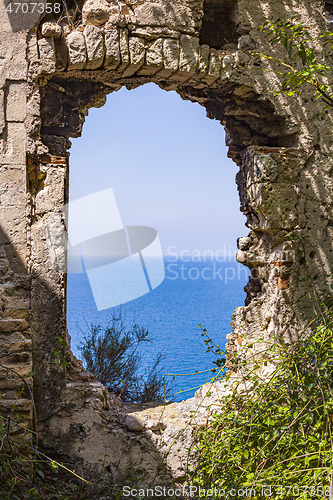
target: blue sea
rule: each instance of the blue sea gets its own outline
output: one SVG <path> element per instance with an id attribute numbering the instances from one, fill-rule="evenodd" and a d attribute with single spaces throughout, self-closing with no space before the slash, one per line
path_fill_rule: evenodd
<path id="1" fill-rule="evenodd" d="M 136 323 L 148 328 L 152 342 L 144 344 L 143 360 L 143 368 L 151 366 L 158 352 L 163 351 L 163 372 L 170 375 L 176 374 L 173 400 L 178 401 L 192 397 L 196 389 L 213 376 L 211 370 L 205 373 L 190 375 L 197 371 L 201 372 L 213 368 L 214 355 L 207 352 L 198 324 L 202 324 L 208 331 L 211 338 L 224 349 L 227 334 L 231 332 L 230 321 L 235 307 L 244 305 L 245 293 L 243 289 L 248 280 L 249 273 L 247 269 L 233 260 L 225 262 L 210 259 L 203 262 L 185 262 L 179 259 L 171 261 L 164 258 L 166 275 L 164 281 L 156 288 L 145 295 L 122 305 L 122 310 L 129 322 L 134 318 Z M 67 322 L 73 352 L 80 359 L 79 344 L 83 337 L 82 331 L 87 331 L 86 323 L 107 325 L 113 312 L 118 312 L 111 309 L 97 311 L 87 274 L 68 274 Z"/>

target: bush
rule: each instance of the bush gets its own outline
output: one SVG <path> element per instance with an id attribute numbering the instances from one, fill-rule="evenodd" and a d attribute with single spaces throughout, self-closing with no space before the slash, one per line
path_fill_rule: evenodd
<path id="1" fill-rule="evenodd" d="M 103 328 L 101 325 L 91 324 L 88 328 L 88 333 L 83 332 L 84 340 L 79 346 L 86 368 L 90 371 L 107 387 L 109 391 L 121 397 L 122 401 L 135 402 L 163 401 L 165 396 L 169 396 L 172 388 L 169 382 L 164 386 L 161 362 L 163 358 L 162 352 L 157 355 L 151 368 L 142 373 L 142 347 L 145 343 L 150 341 L 148 329 L 141 327 L 134 321 L 127 325 L 125 316 L 120 309 L 119 314 L 113 314 L 107 326 Z"/>
<path id="2" fill-rule="evenodd" d="M 292 346 L 281 342 L 269 347 L 260 361 L 242 360 L 238 369 L 238 375 L 245 373 L 234 388 L 233 393 L 223 399 L 220 413 L 215 415 L 212 423 L 198 432 L 194 455 L 196 467 L 190 478 L 190 484 L 210 489 L 225 490 L 225 498 L 231 498 L 237 490 L 247 489 L 252 499 L 262 498 L 262 486 L 272 498 L 280 499 L 301 497 L 302 499 L 322 498 L 328 495 L 333 454 L 333 318 L 332 309 L 326 308 L 321 320 L 308 336 Z M 276 361 L 276 367 L 268 380 L 260 377 L 260 368 L 271 360 Z"/>
<path id="3" fill-rule="evenodd" d="M 18 423 L 18 417 L 14 416 L 15 408 L 13 414 L 7 417 L 0 415 L 0 500 L 31 500 L 35 499 L 64 500 L 83 499 L 88 497 L 79 494 L 84 489 L 82 485 L 89 486 L 88 482 L 78 476 L 63 465 L 48 457 L 39 450 L 36 444 L 36 434 Z M 55 469 L 64 470 L 65 478 L 58 479 L 55 473 Z"/>

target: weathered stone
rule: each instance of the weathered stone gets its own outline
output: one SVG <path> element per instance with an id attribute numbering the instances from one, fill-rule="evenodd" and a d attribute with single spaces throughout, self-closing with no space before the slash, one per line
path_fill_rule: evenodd
<path id="1" fill-rule="evenodd" d="M 26 341 L 27 341 L 26 334 L 26 332 L 22 333 L 14 332 L 14 333 L 7 334 L 9 333 L 4 334 L 0 334 L 0 337 L 1 343 L 12 343 L 13 345 L 18 344 L 20 344 Z M 30 339 L 27 340 L 31 341 Z"/>
<path id="2" fill-rule="evenodd" d="M 11 310 L 9 309 L 4 312 L 4 319 L 10 319 L 8 318 L 15 319 L 23 319 L 28 321 L 29 319 L 29 311 L 27 310 Z"/>
<path id="3" fill-rule="evenodd" d="M 32 95 L 27 104 L 26 110 L 28 114 L 30 114 L 34 116 L 40 116 L 40 94 L 41 93 L 37 92 Z"/>
<path id="4" fill-rule="evenodd" d="M 153 43 L 147 48 L 146 53 L 146 63 L 144 67 L 138 72 L 139 75 L 146 76 L 155 74 L 157 71 L 163 67 L 163 39 L 160 38 Z"/>
<path id="5" fill-rule="evenodd" d="M 69 59 L 69 63 L 68 70 L 77 69 L 82 69 L 86 66 L 87 57 L 85 41 L 83 34 L 77 31 L 73 31 L 75 32 L 70 33 L 67 38 Z"/>
<path id="6" fill-rule="evenodd" d="M 118 69 L 120 71 L 126 68 L 129 64 L 130 60 L 129 45 L 128 34 L 128 30 L 126 29 L 121 29 L 119 32 L 119 43 L 121 58 L 121 65 Z"/>
<path id="7" fill-rule="evenodd" d="M 9 400 L 1 401 L 0 399 L 0 413 L 7 414 L 11 411 L 11 409 L 15 407 L 15 413 L 18 412 L 27 412 L 32 410 L 32 401 L 27 400 L 22 398 L 18 399 Z"/>
<path id="8" fill-rule="evenodd" d="M 14 122 L 23 122 L 26 116 L 26 95 L 27 87 L 25 82 L 17 83 L 11 82 L 8 89 L 7 93 L 6 104 L 6 120 Z"/>
<path id="9" fill-rule="evenodd" d="M 42 182 L 42 189 L 39 189 L 35 197 L 35 205 L 36 213 L 44 213 L 46 210 L 51 212 L 53 210 L 61 210 L 63 206 L 61 202 L 61 194 L 65 188 L 66 178 L 66 169 L 58 166 L 42 166 L 39 172 L 39 175 Z"/>
<path id="10" fill-rule="evenodd" d="M 66 22 L 65 22 L 61 24 L 64 37 L 66 37 L 73 31 L 73 27 Z M 83 29 L 79 30 L 77 30 L 81 32 L 82 30 Z"/>
<path id="11" fill-rule="evenodd" d="M 4 88 L 6 80 L 23 81 L 27 80 L 27 73 L 28 67 L 26 58 L 27 48 L 27 34 L 24 32 L 16 32 L 2 31 L 1 29 L 2 19 L 0 14 L 0 59 L 1 63 L 0 65 L 1 69 L 0 74 L 0 88 Z M 8 17 L 6 13 L 4 17 Z"/>
<path id="12" fill-rule="evenodd" d="M 178 70 L 179 64 L 179 56 L 180 50 L 179 45 L 179 41 L 172 39 L 167 38 L 163 42 L 163 51 L 164 69 L 160 70 L 159 76 L 167 78 Z"/>
<path id="13" fill-rule="evenodd" d="M 187 451 L 193 445 L 191 429 L 210 421 L 209 404 L 219 411 L 221 399 L 231 389 L 217 383 L 210 397 L 211 385 L 204 387 L 190 400 L 157 408 L 147 405 L 146 410 L 136 411 L 116 398 L 110 398 L 107 409 L 105 389 L 69 355 L 70 367 L 66 370 L 51 361 L 58 336 L 66 338 L 65 301 L 65 279 L 60 270 L 53 267 L 46 235 L 46 219 L 68 200 L 67 150 L 70 145 L 68 138 L 79 135 L 88 108 L 103 103 L 107 93 L 124 85 L 130 88 L 152 81 L 164 89 L 177 91 L 183 98 L 204 105 L 209 117 L 224 123 L 229 154 L 240 167 L 237 179 L 242 209 L 251 235 L 240 239 L 238 257 L 253 274 L 245 288 L 247 295 L 245 306 L 237 308 L 232 318 L 233 333 L 228 335 L 227 354 L 241 353 L 245 343 L 262 338 L 270 342 L 280 338 L 292 343 L 312 317 L 312 303 L 308 301 L 305 277 L 310 276 L 321 297 L 332 293 L 332 274 L 333 203 L 331 110 L 322 114 L 306 93 L 302 99 L 274 98 L 271 90 L 280 88 L 279 77 L 266 70 L 271 68 L 241 51 L 250 50 L 276 55 L 276 51 L 256 29 L 263 15 L 262 2 L 240 0 L 226 10 L 220 24 L 219 2 L 192 0 L 147 0 L 121 1 L 88 0 L 83 7 L 83 24 L 76 24 L 75 32 L 66 20 L 60 21 L 68 38 L 58 38 L 42 24 L 40 31 L 37 17 L 30 33 L 26 31 L 24 19 L 11 18 L 0 3 L 0 190 L 0 268 L 1 280 L 0 317 L 5 326 L 0 338 L 12 367 L 32 371 L 29 348 L 24 346 L 25 339 L 33 339 L 35 397 L 41 440 L 47 449 L 56 448 L 56 454 L 96 470 L 107 448 L 103 474 L 113 484 L 130 484 L 135 474 L 139 483 L 164 484 L 173 478 L 183 481 Z M 297 4 L 297 17 L 316 37 L 328 28 L 322 1 L 300 0 Z M 105 68 L 111 71 L 93 70 L 100 63 L 99 42 L 93 43 L 86 54 L 83 32 L 87 26 L 101 26 L 106 19 L 105 43 L 106 51 Z M 3 411 L 10 412 L 14 406 L 17 386 L 1 368 L 0 377 L 6 400 Z M 274 20 L 295 8 L 293 0 L 268 1 L 266 7 Z M 136 436 L 124 423 L 127 416 L 138 418 L 144 426 Z M 37 38 L 42 33 L 51 36 L 48 46 L 40 42 L 45 59 L 38 59 Z M 144 47 L 131 46 L 131 61 L 129 57 L 128 32 L 125 26 L 130 29 L 132 40 L 144 39 Z M 67 66 L 68 44 L 73 36 L 81 38 L 71 47 L 70 74 L 63 71 Z M 330 63 L 330 54 L 324 51 L 317 56 Z M 30 405 L 24 417 L 31 422 Z M 122 73 L 129 64 L 133 65 L 124 77 Z M 52 39 L 55 47 L 56 63 L 52 54 Z M 161 42 L 163 38 L 163 61 L 161 66 Z"/>
<path id="14" fill-rule="evenodd" d="M 250 247 L 251 243 L 251 238 L 249 237 L 240 237 L 242 238 L 238 238 L 237 242 L 239 250 L 246 250 Z"/>
<path id="15" fill-rule="evenodd" d="M 1 135 L 5 127 L 5 101 L 4 103 L 5 97 L 4 90 L 0 89 L 0 135 Z"/>
<path id="16" fill-rule="evenodd" d="M 43 61 L 50 61 L 54 62 L 56 61 L 55 52 L 54 42 L 53 38 L 42 38 L 38 40 L 39 58 Z"/>
<path id="17" fill-rule="evenodd" d="M 181 74 L 190 75 L 195 73 L 198 65 L 199 51 L 199 40 L 198 38 L 185 35 L 181 35 L 180 40 L 180 50 L 179 67 L 179 71 Z"/>
<path id="18" fill-rule="evenodd" d="M 4 390 L 17 389 L 23 390 L 27 388 L 26 387 L 24 383 L 21 379 L 13 379 L 15 378 L 7 379 L 2 379 L 0 373 L 0 390 Z M 9 398 L 11 399 L 15 399 L 15 397 L 13 398 Z M 30 378 L 29 383 L 31 380 Z"/>
<path id="19" fill-rule="evenodd" d="M 202 14 L 202 3 L 197 1 L 193 2 L 187 2 L 176 0 L 168 0 L 168 2 L 161 1 L 159 2 L 144 2 L 138 1 L 135 11 L 136 22 L 138 26 L 161 27 L 167 27 L 171 30 L 177 31 L 181 33 L 186 33 L 194 35 L 200 29 L 200 25 Z"/>
<path id="20" fill-rule="evenodd" d="M 222 65 L 221 72 L 220 76 L 221 80 L 226 80 L 230 79 L 232 72 L 232 61 L 230 57 L 226 56 L 222 58 Z"/>
<path id="21" fill-rule="evenodd" d="M 104 58 L 104 45 L 103 36 L 101 31 L 98 27 L 91 25 L 87 25 L 84 30 L 84 34 L 86 42 L 88 61 L 86 67 L 88 69 L 95 69 L 101 66 L 103 62 Z"/>
<path id="22" fill-rule="evenodd" d="M 109 5 L 108 8 L 108 19 L 103 27 L 106 30 L 115 29 L 119 26 L 123 26 L 127 24 L 124 19 L 124 16 L 122 16 L 120 10 L 122 10 L 121 4 L 119 4 L 115 1 L 111 1 L 107 0 Z"/>
<path id="23" fill-rule="evenodd" d="M 211 48 L 210 53 L 210 57 L 209 64 L 208 75 L 205 76 L 203 80 L 208 84 L 212 84 L 215 81 L 221 76 L 222 60 L 221 54 L 216 50 Z"/>
<path id="24" fill-rule="evenodd" d="M 24 123 L 12 122 L 8 122 L 6 128 L 7 130 L 6 147 L 1 146 L 1 138 L 0 141 L 0 164 L 9 165 L 24 165 L 26 160 L 26 129 Z"/>
<path id="25" fill-rule="evenodd" d="M 49 38 L 49 37 L 60 38 L 62 35 L 62 29 L 60 25 L 54 22 L 46 22 L 42 24 L 41 32 L 44 37 Z"/>
<path id="26" fill-rule="evenodd" d="M 119 66 L 121 59 L 119 43 L 119 34 L 117 29 L 112 29 L 114 30 L 109 30 L 105 32 L 105 43 L 106 53 L 105 58 L 104 67 L 108 69 L 115 69 Z"/>
<path id="27" fill-rule="evenodd" d="M 139 432 L 143 430 L 144 426 L 143 422 L 137 417 L 136 416 L 128 415 L 127 415 L 125 419 L 125 424 L 129 431 L 135 432 Z"/>
<path id="28" fill-rule="evenodd" d="M 60 38 L 55 40 L 56 63 L 57 70 L 58 69 L 62 69 L 62 70 L 66 69 L 66 68 L 68 64 L 68 47 L 66 38 L 62 37 Z"/>
<path id="29" fill-rule="evenodd" d="M 36 33 L 29 33 L 27 40 L 27 59 L 29 62 L 33 60 L 35 60 L 39 58 L 38 50 L 37 35 Z"/>
<path id="30" fill-rule="evenodd" d="M 145 53 L 146 41 L 138 37 L 130 37 L 129 40 L 130 64 L 123 74 L 123 77 L 129 77 L 133 75 L 137 70 L 143 66 L 145 59 Z"/>
<path id="31" fill-rule="evenodd" d="M 160 420 L 155 420 L 149 419 L 145 422 L 145 426 L 148 430 L 149 429 L 154 432 L 157 432 L 165 430 L 167 426 L 165 423 Z"/>
<path id="32" fill-rule="evenodd" d="M 9 166 L 0 166 L 0 205 L 9 207 L 10 206 L 21 206 L 25 207 L 27 202 L 26 193 L 26 171 L 22 168 L 13 168 Z"/>
<path id="33" fill-rule="evenodd" d="M 200 77 L 208 74 L 209 67 L 210 49 L 208 45 L 202 45 L 199 50 L 199 54 L 198 65 L 197 75 Z"/>
<path id="34" fill-rule="evenodd" d="M 5 272 L 8 270 L 10 266 L 9 261 L 7 258 L 0 258 L 0 272 L 4 273 Z"/>
<path id="35" fill-rule="evenodd" d="M 82 16 L 83 24 L 86 25 L 103 26 L 101 25 L 105 24 L 109 17 L 109 6 L 107 0 L 87 0 L 84 5 L 82 9 Z"/>

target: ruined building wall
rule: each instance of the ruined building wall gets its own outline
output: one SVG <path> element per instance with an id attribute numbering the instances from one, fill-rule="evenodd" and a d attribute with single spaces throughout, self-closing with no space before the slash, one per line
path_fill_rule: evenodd
<path id="1" fill-rule="evenodd" d="M 310 91 L 297 100 L 272 95 L 279 87 L 276 75 L 262 70 L 265 66 L 253 52 L 271 53 L 271 47 L 257 29 L 264 17 L 275 19 L 293 14 L 316 35 L 328 29 L 328 15 L 321 0 L 286 0 L 282 2 L 253 0 L 141 0 L 128 5 L 123 1 L 89 0 L 80 3 L 82 14 L 71 10 L 60 26 L 55 23 L 60 15 L 53 11 L 46 15 L 8 13 L 8 1 L 0 0 L 0 194 L 1 352 L 0 385 L 0 411 L 9 412 L 22 388 L 16 407 L 26 422 L 32 423 L 32 404 L 28 389 L 18 375 L 34 374 L 27 381 L 34 391 L 37 423 L 43 445 L 55 452 L 97 467 L 105 443 L 115 451 L 107 466 L 112 478 L 122 471 L 138 468 L 142 459 L 154 476 L 157 431 L 161 449 L 173 440 L 179 429 L 186 427 L 186 418 L 192 403 L 173 405 L 163 425 L 143 413 L 142 418 L 145 424 L 135 431 L 129 420 L 109 401 L 104 387 L 84 372 L 81 364 L 73 358 L 68 369 L 54 363 L 54 351 L 58 346 L 56 338 L 66 336 L 65 300 L 66 294 L 66 276 L 54 268 L 47 243 L 46 222 L 48 215 L 59 211 L 68 199 L 69 138 L 79 136 L 89 108 L 103 106 L 106 95 L 124 86 L 130 89 L 151 81 L 166 90 L 176 90 L 181 96 L 205 107 L 209 118 L 218 119 L 225 128 L 229 155 L 241 167 L 237 176 L 241 208 L 247 218 L 248 234 L 239 239 L 238 261 L 249 267 L 252 275 L 247 286 L 246 304 L 237 308 L 232 318 L 233 333 L 229 335 L 228 350 L 232 352 L 255 339 L 273 340 L 282 337 L 293 343 L 312 316 L 315 305 L 311 291 L 322 297 L 332 292 L 332 245 L 333 227 L 332 204 L 332 111 L 321 113 Z M 179 442 L 169 466 L 181 477 L 180 447 Z M 331 53 L 321 55 L 330 63 Z"/>

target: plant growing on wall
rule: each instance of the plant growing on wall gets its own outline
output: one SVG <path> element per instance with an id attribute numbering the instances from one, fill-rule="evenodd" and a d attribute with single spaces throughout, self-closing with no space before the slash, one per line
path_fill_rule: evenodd
<path id="1" fill-rule="evenodd" d="M 269 43 L 273 46 L 281 45 L 286 51 L 286 57 L 283 59 L 259 53 L 260 57 L 277 64 L 272 70 L 277 74 L 282 76 L 282 83 L 280 91 L 274 93 L 289 96 L 300 96 L 307 88 L 312 87 L 316 98 L 323 105 L 323 109 L 327 109 L 333 106 L 333 90 L 331 86 L 333 78 L 333 68 L 330 66 L 321 62 L 318 57 L 319 54 L 315 47 L 319 44 L 323 51 L 327 45 L 333 45 L 333 32 L 328 31 L 321 35 L 316 39 L 312 38 L 302 23 L 295 23 L 295 15 L 289 21 L 284 17 L 276 22 L 266 20 L 259 28 L 265 35 L 269 39 Z"/>

